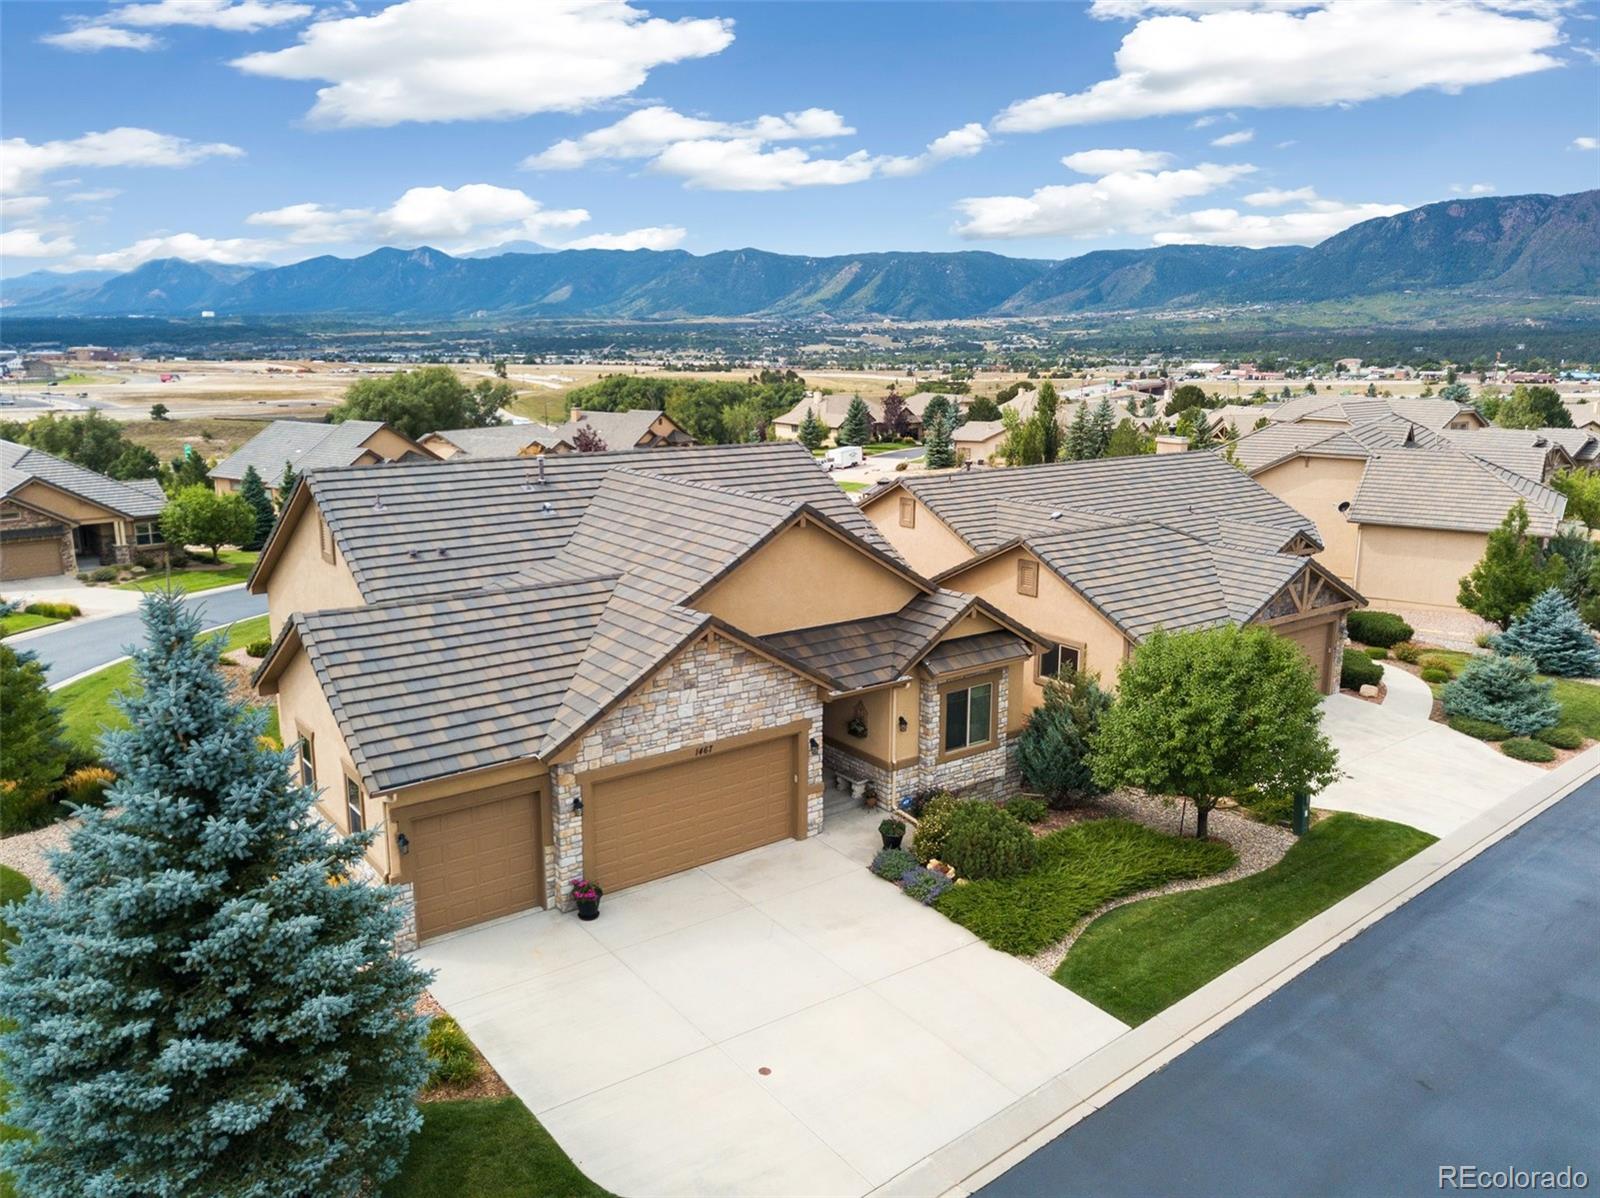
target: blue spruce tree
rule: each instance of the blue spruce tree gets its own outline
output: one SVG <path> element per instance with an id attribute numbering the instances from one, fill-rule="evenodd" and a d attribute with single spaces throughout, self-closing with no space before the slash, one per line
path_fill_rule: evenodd
<path id="1" fill-rule="evenodd" d="M 1524 613 L 1516 617 L 1508 630 L 1493 639 L 1497 653 L 1529 657 L 1539 672 L 1552 675 L 1574 677 L 1600 677 L 1600 647 L 1571 600 L 1555 587 L 1550 587 L 1537 596 Z"/>
<path id="2" fill-rule="evenodd" d="M 0 976 L 0 1007 L 16 1026 L 0 1039 L 0 1067 L 13 1088 L 6 1122 L 27 1134 L 0 1147 L 0 1161 L 33 1198 L 102 1195 L 338 1196 L 372 1192 L 395 1172 L 420 1119 L 413 1099 L 429 1073 L 421 1042 L 426 1023 L 413 1009 L 427 976 L 393 949 L 400 918 L 385 889 L 346 881 L 374 833 L 341 838 L 310 811 L 314 792 L 289 781 L 288 754 L 262 746 L 264 715 L 234 700 L 216 666 L 221 638 L 197 641 L 200 621 L 171 595 L 157 593 L 144 600 L 147 645 L 133 656 L 141 690 L 119 700 L 133 728 L 106 734 L 103 754 L 119 776 L 105 810 L 90 809 L 55 866 L 65 888 L 54 900 L 37 894 L 7 911 L 21 938 Z"/>

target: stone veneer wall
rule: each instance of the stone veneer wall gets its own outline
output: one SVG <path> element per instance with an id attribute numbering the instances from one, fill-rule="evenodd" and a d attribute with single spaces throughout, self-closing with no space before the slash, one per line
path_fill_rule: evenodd
<path id="1" fill-rule="evenodd" d="M 874 764 L 861 757 L 851 753 L 845 748 L 832 743 L 825 743 L 823 750 L 823 765 L 825 770 L 837 773 L 850 780 L 866 780 L 871 784 L 882 806 L 891 806 L 899 796 L 895 791 L 897 779 L 895 772 Z M 904 785 L 904 775 L 914 771 L 899 771 L 901 776 L 898 780 Z"/>
<path id="2" fill-rule="evenodd" d="M 570 909 L 570 883 L 583 874 L 582 814 L 573 812 L 573 800 L 581 796 L 579 776 L 593 769 L 635 761 L 705 743 L 805 720 L 810 723 L 809 739 L 822 742 L 822 703 L 816 685 L 724 638 L 715 636 L 698 640 L 658 672 L 653 679 L 612 710 L 580 740 L 571 760 L 550 766 L 550 787 L 555 827 L 554 843 L 546 852 L 547 905 Z M 808 755 L 808 834 L 815 835 L 823 827 L 822 762 L 821 753 Z"/>
<path id="3" fill-rule="evenodd" d="M 998 676 L 995 711 L 996 743 L 992 749 L 943 762 L 938 761 L 942 723 L 941 701 L 937 686 L 925 685 L 921 687 L 918 778 L 914 790 L 938 789 L 960 794 L 964 797 L 997 800 L 1006 797 L 1014 783 L 1016 774 L 1014 745 L 1007 735 L 1009 670 L 1001 670 Z"/>
<path id="4" fill-rule="evenodd" d="M 71 530 L 65 527 L 64 521 L 39 514 L 13 503 L 0 504 L 0 511 L 15 513 L 15 517 L 0 521 L 0 528 L 7 531 L 50 526 L 57 526 L 63 529 L 56 537 L 61 570 L 65 574 L 75 574 L 77 566 Z"/>

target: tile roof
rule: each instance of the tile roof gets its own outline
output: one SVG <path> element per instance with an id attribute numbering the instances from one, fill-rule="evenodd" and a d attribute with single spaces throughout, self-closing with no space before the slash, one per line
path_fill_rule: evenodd
<path id="1" fill-rule="evenodd" d="M 1380 451 L 1370 456 L 1346 517 L 1354 523 L 1467 531 L 1493 531 L 1520 498 L 1526 503 L 1533 535 L 1554 536 L 1565 510 L 1566 498 L 1556 491 L 1515 472 L 1463 452 L 1404 448 Z"/>
<path id="2" fill-rule="evenodd" d="M 1585 428 L 1543 428 L 1536 431 L 1563 448 L 1575 463 L 1586 464 L 1594 461 L 1600 454 L 1600 438 Z"/>
<path id="3" fill-rule="evenodd" d="M 620 412 L 574 410 L 571 420 L 553 430 L 570 443 L 574 441 L 580 428 L 587 426 L 604 442 L 608 450 L 634 449 L 650 432 L 652 425 L 665 414 L 661 410 L 636 409 Z"/>
<path id="4" fill-rule="evenodd" d="M 442 430 L 430 435 L 441 438 L 455 446 L 460 453 L 476 457 L 517 456 L 534 443 L 546 449 L 554 449 L 564 445 L 570 448 L 570 441 L 552 426 L 532 422 L 463 429 Z"/>
<path id="5" fill-rule="evenodd" d="M 1028 518 L 1034 523 L 1054 512 L 1081 521 L 1139 517 L 1181 525 L 1206 520 L 1242 521 L 1252 527 L 1280 530 L 1285 544 L 1298 533 L 1318 540 L 1314 523 L 1216 454 L 1184 453 L 1057 463 L 999 470 L 964 471 L 902 480 L 901 484 L 979 553 L 988 552 L 1015 536 L 1021 507 L 1035 510 Z"/>
<path id="6" fill-rule="evenodd" d="M 158 482 L 151 480 L 119 481 L 36 449 L 7 441 L 0 441 L 0 497 L 8 496 L 36 479 L 132 519 L 149 519 L 160 516 L 166 500 Z"/>
<path id="7" fill-rule="evenodd" d="M 1394 416 L 1433 430 L 1443 429 L 1464 411 L 1473 410 L 1471 406 L 1447 400 L 1412 398 L 1369 398 L 1362 396 L 1345 396 L 1313 395 L 1287 400 L 1276 406 L 1268 415 L 1274 423 L 1292 423 L 1307 420 L 1327 420 L 1357 423 L 1384 416 Z"/>
<path id="8" fill-rule="evenodd" d="M 690 452 L 561 454 L 528 459 L 454 458 L 445 462 L 403 462 L 314 471 L 305 480 L 366 600 L 376 602 L 500 586 L 513 574 L 528 582 L 574 575 L 573 563 L 585 557 L 581 543 L 564 554 L 609 476 L 626 470 L 627 480 L 605 490 L 606 513 L 656 538 L 719 537 L 723 514 L 750 513 L 756 499 L 780 505 L 806 504 L 898 563 L 899 556 L 799 443 L 774 442 L 748 445 L 699 447 Z M 675 491 L 679 502 L 673 521 L 661 520 L 638 495 L 663 496 L 662 479 L 698 487 L 691 492 Z M 632 553 L 649 556 L 649 546 L 636 546 Z M 602 535 L 593 519 L 586 534 Z"/>
<path id="9" fill-rule="evenodd" d="M 917 596 L 898 612 L 882 616 L 767 635 L 763 641 L 834 682 L 835 691 L 848 691 L 890 683 L 904 676 L 956 620 L 979 604 L 974 596 L 947 590 Z"/>
<path id="10" fill-rule="evenodd" d="M 958 444 L 980 443 L 1004 432 L 1004 423 L 1001 419 L 994 421 L 970 421 L 956 428 L 952 435 L 952 440 Z"/>
<path id="11" fill-rule="evenodd" d="M 942 642 L 933 649 L 922 662 L 922 667 L 933 679 L 1030 657 L 1033 649 L 1027 642 L 1007 631 L 992 631 Z"/>
<path id="12" fill-rule="evenodd" d="M 280 420 L 271 423 L 233 454 L 219 462 L 209 473 L 211 477 L 233 480 L 242 479 L 251 465 L 269 487 L 276 487 L 288 462 L 298 472 L 329 466 L 350 466 L 363 452 L 363 443 L 384 426 L 379 421 L 346 421 L 337 425 Z"/>
<path id="13" fill-rule="evenodd" d="M 1549 434 L 1558 430 L 1533 430 L 1498 428 L 1485 428 L 1469 430 L 1449 430 L 1443 434 L 1455 445 L 1468 453 L 1537 482 L 1544 482 L 1554 453 L 1557 466 L 1568 465 L 1574 456 L 1559 439 Z M 1594 441 L 1592 435 L 1575 430 L 1559 430 L 1574 434 L 1573 441 L 1581 448 L 1582 443 Z"/>

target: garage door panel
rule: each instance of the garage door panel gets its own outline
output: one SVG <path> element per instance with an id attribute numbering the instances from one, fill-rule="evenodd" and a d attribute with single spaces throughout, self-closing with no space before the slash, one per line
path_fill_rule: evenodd
<path id="1" fill-rule="evenodd" d="M 543 904 L 542 849 L 537 827 L 537 800 L 532 791 L 461 806 L 442 814 L 414 816 L 409 823 L 410 875 L 414 885 L 419 939 Z"/>
<path id="2" fill-rule="evenodd" d="M 789 736 L 689 760 L 593 784 L 585 812 L 586 872 L 610 891 L 678 872 L 790 837 L 793 833 L 795 782 L 795 740 Z"/>
<path id="3" fill-rule="evenodd" d="M 1293 642 L 1304 652 L 1316 671 L 1319 686 L 1325 693 L 1330 689 L 1329 646 L 1332 624 L 1322 623 L 1287 631 L 1281 634 Z"/>
<path id="4" fill-rule="evenodd" d="M 13 580 L 62 574 L 59 539 L 10 542 L 0 546 L 0 580 Z"/>

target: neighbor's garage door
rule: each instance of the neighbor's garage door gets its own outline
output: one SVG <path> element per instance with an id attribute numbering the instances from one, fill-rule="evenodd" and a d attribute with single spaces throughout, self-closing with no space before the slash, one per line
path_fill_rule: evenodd
<path id="1" fill-rule="evenodd" d="M 482 791 L 468 798 L 453 798 L 431 806 L 444 809 L 433 815 L 426 806 L 402 824 L 409 841 L 407 871 L 414 885 L 418 940 L 544 904 L 543 853 L 538 828 L 536 791 L 528 783 Z"/>
<path id="2" fill-rule="evenodd" d="M 1338 676 L 1333 664 L 1332 644 L 1338 621 L 1324 621 L 1319 623 L 1282 630 L 1282 634 L 1300 647 L 1317 671 L 1320 691 L 1325 694 L 1331 693 L 1336 689 Z"/>
<path id="3" fill-rule="evenodd" d="M 62 574 L 59 534 L 47 540 L 8 542 L 0 545 L 0 580 L 15 580 Z"/>
<path id="4" fill-rule="evenodd" d="M 790 735 L 592 784 L 584 813 L 586 872 L 608 892 L 668 875 L 792 836 L 796 796 L 796 739 Z"/>

